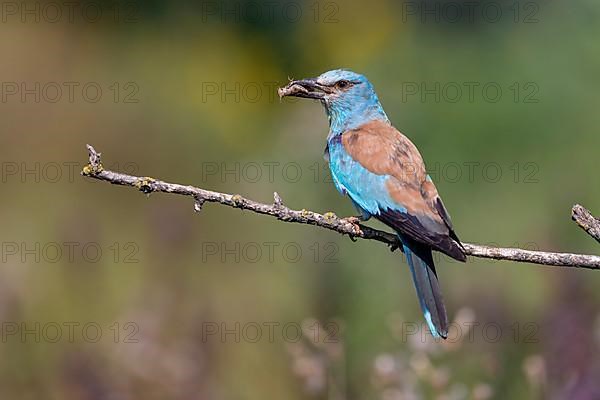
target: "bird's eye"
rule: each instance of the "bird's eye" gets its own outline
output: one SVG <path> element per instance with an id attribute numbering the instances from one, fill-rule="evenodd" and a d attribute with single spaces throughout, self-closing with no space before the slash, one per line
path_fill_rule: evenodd
<path id="1" fill-rule="evenodd" d="M 342 89 L 344 89 L 350 86 L 350 82 L 346 80 L 341 80 L 336 83 L 337 88 Z"/>

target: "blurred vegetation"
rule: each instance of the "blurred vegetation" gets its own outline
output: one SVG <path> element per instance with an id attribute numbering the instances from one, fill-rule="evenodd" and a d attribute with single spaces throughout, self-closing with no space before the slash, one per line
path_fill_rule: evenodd
<path id="1" fill-rule="evenodd" d="M 457 21 L 443 2 L 335 2 L 246 3 L 241 1 L 92 3 L 104 13 L 97 21 L 77 8 L 71 22 L 64 4 L 60 21 L 49 22 L 49 2 L 2 2 L 0 135 L 2 170 L 0 317 L 3 321 L 0 348 L 0 397 L 26 399 L 262 399 L 266 398 L 411 399 L 599 398 L 600 301 L 598 273 L 480 260 L 460 264 L 439 256 L 438 270 L 449 312 L 461 336 L 442 345 L 423 333 L 422 319 L 404 260 L 377 243 L 350 240 L 317 228 L 293 225 L 209 204 L 197 215 L 190 200 L 155 194 L 148 199 L 133 191 L 86 180 L 77 175 L 86 160 L 86 142 L 104 153 L 105 166 L 269 201 L 276 190 L 289 206 L 352 216 L 354 209 L 331 185 L 322 155 L 328 124 L 319 103 L 276 99 L 275 88 L 290 78 L 311 77 L 340 66 L 366 74 L 375 86 L 390 118 L 420 149 L 463 241 L 597 254 L 599 246 L 569 220 L 570 207 L 577 202 L 600 214 L 599 154 L 600 54 L 598 47 L 600 5 L 596 2 L 483 2 L 468 19 L 468 3 L 452 3 L 464 16 Z M 76 82 L 73 102 L 64 90 L 58 102 L 52 102 L 52 82 L 65 89 L 65 82 Z M 305 337 L 297 342 L 281 332 L 284 325 L 304 328 Z M 262 327 L 262 338 L 255 343 L 248 339 L 254 323 Z M 502 88 L 499 99 L 482 91 L 485 85 Z M 278 324 L 271 341 L 264 323 Z M 476 82 L 471 102 L 464 83 Z M 283 248 L 302 251 L 299 257 L 284 253 Z M 97 102 L 92 100 L 96 86 L 103 90 Z M 65 323 L 75 324 L 73 341 Z M 237 333 L 222 335 L 221 324 Z M 265 243 L 276 243 L 272 258 Z M 23 93 L 22 84 L 36 92 L 40 95 Z M 56 328 L 63 336 L 53 344 Z M 420 6 L 435 10 L 421 15 Z M 494 327 L 502 328 L 496 341 Z"/>

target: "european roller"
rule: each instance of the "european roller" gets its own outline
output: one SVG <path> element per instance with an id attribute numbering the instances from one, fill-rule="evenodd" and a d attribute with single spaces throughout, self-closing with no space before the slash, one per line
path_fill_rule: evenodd
<path id="1" fill-rule="evenodd" d="M 402 244 L 425 319 L 433 336 L 447 338 L 448 320 L 431 251 L 436 250 L 462 262 L 466 261 L 466 254 L 454 230 L 448 213 L 433 182 L 427 173 L 422 157 L 414 144 L 391 124 L 371 84 L 365 76 L 351 71 L 338 69 L 326 72 L 315 78 L 291 81 L 287 86 L 279 89 L 279 97 L 290 96 L 319 100 L 325 109 L 330 126 L 325 153 L 334 183 L 338 191 L 348 196 L 361 215 L 359 219 L 364 220 L 374 217 L 390 227 L 396 232 Z"/>

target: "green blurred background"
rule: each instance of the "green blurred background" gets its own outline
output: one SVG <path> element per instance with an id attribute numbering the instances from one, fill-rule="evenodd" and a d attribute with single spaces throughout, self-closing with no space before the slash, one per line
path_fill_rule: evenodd
<path id="1" fill-rule="evenodd" d="M 276 190 L 289 207 L 353 216 L 353 207 L 334 190 L 322 156 L 328 126 L 319 103 L 277 99 L 275 88 L 293 78 L 312 77 L 332 68 L 347 67 L 370 77 L 392 122 L 418 145 L 462 239 L 467 242 L 595 254 L 599 246 L 569 219 L 570 207 L 577 202 L 600 214 L 599 155 L 600 5 L 593 1 L 451 3 L 383 1 L 365 3 L 336 1 L 275 3 L 231 1 L 110 3 L 2 2 L 0 33 L 2 98 L 0 103 L 1 221 L 2 262 L 0 270 L 0 399 L 447 399 L 600 399 L 600 273 L 476 259 L 464 265 L 438 256 L 438 270 L 453 327 L 447 343 L 435 343 L 426 333 L 404 258 L 376 242 L 350 240 L 335 233 L 210 204 L 195 215 L 191 199 L 159 194 L 149 196 L 78 176 L 86 161 L 86 142 L 101 150 L 106 168 L 243 195 L 270 203 Z"/>

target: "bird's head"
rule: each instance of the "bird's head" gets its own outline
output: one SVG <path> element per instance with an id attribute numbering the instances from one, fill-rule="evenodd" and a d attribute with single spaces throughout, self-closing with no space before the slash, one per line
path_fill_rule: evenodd
<path id="1" fill-rule="evenodd" d="M 315 78 L 294 80 L 284 87 L 277 89 L 280 97 L 292 96 L 319 100 L 325 108 L 329 118 L 332 134 L 339 134 L 349 129 L 353 129 L 367 122 L 377 119 L 388 121 L 387 117 L 380 103 L 372 85 L 365 76 L 348 70 L 338 69 L 326 72 Z"/>

